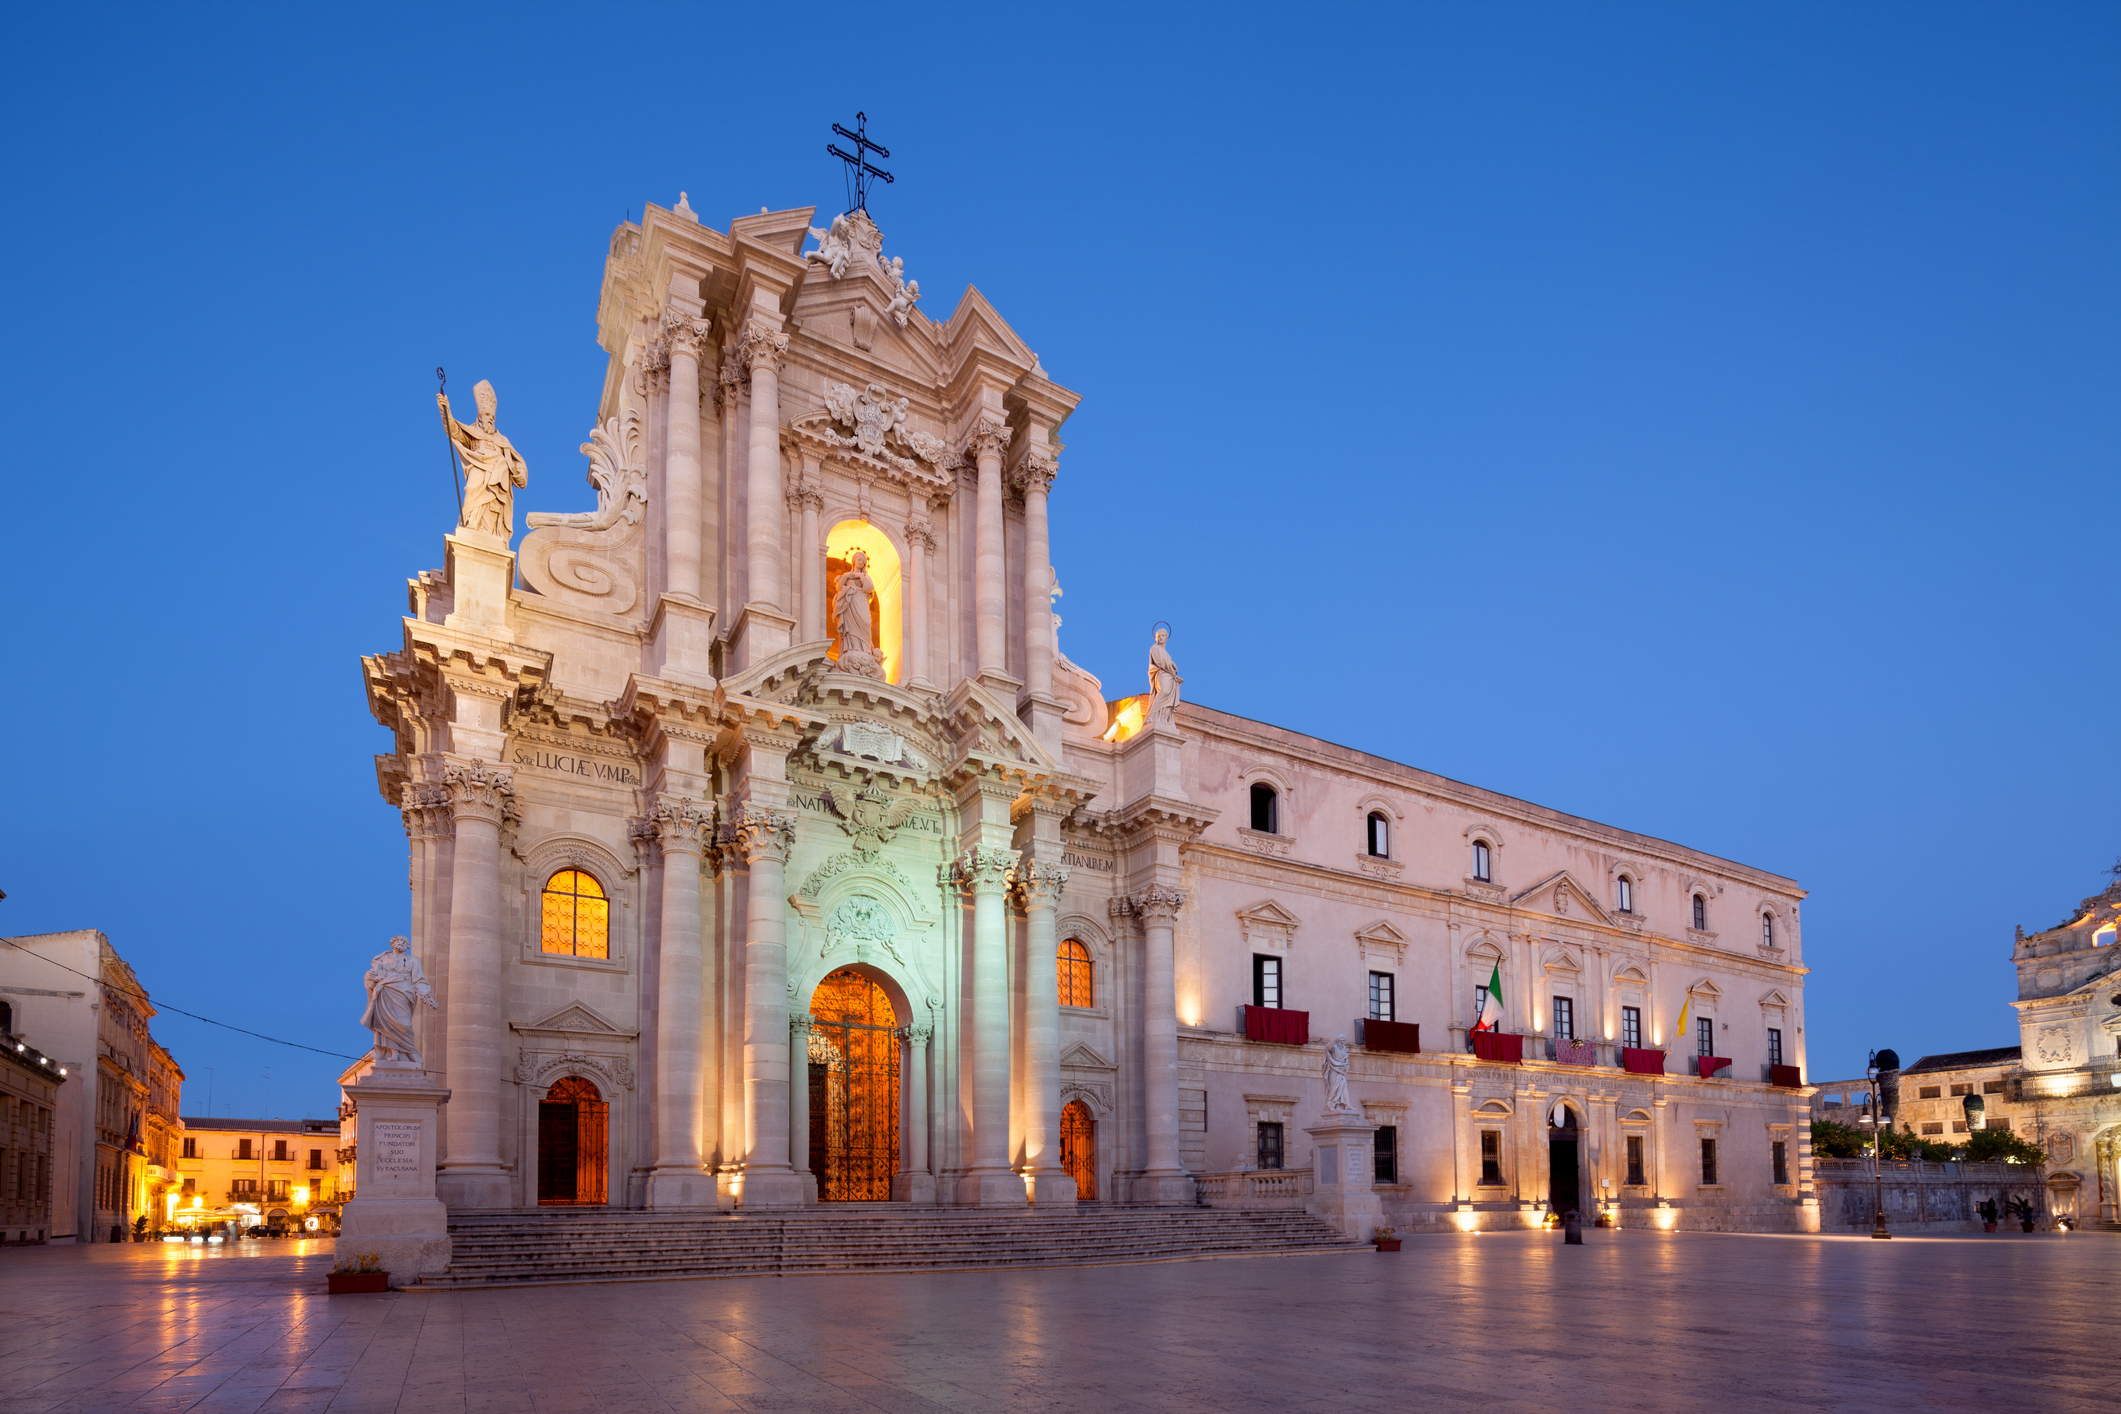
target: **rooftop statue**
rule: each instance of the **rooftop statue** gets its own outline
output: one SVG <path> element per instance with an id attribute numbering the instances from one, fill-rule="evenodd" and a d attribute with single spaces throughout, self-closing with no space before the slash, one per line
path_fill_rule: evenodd
<path id="1" fill-rule="evenodd" d="M 1183 679 L 1178 675 L 1174 661 L 1165 646 L 1169 635 L 1169 629 L 1159 628 L 1156 632 L 1151 650 L 1148 670 L 1152 695 L 1148 716 L 1151 727 L 1175 729 L 1175 714 L 1179 701 L 1179 689 Z"/>
<path id="2" fill-rule="evenodd" d="M 463 456 L 466 481 L 460 527 L 508 537 L 512 534 L 512 491 L 527 486 L 527 465 L 507 437 L 496 430 L 495 419 L 497 400 L 492 384 L 482 379 L 473 389 L 478 412 L 475 424 L 465 424 L 454 419 L 446 393 L 438 393 L 437 401 L 446 430 Z"/>

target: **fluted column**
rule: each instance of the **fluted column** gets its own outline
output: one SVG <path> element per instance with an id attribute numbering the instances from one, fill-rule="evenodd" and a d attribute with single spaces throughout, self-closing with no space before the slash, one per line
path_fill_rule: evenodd
<path id="1" fill-rule="evenodd" d="M 1031 694 L 1050 697 L 1052 689 L 1054 638 L 1052 626 L 1051 575 L 1048 518 L 1048 495 L 1056 472 L 1049 451 L 1036 447 L 1026 454 L 1017 470 L 1017 483 L 1024 497 L 1026 533 L 1024 588 L 1026 687 Z"/>
<path id="2" fill-rule="evenodd" d="M 799 1205 L 803 1188 L 789 1161 L 790 1090 L 784 869 L 792 848 L 794 817 L 785 813 L 745 804 L 734 821 L 735 835 L 750 864 L 744 956 L 746 1011 L 744 1054 L 744 1114 L 748 1146 L 739 1201 L 746 1207 Z"/>
<path id="3" fill-rule="evenodd" d="M 790 1114 L 790 1163 L 797 1175 L 809 1173 L 810 1131 L 808 1065 L 809 1043 L 815 1019 L 809 1012 L 797 1012 L 789 1017 Z"/>
<path id="4" fill-rule="evenodd" d="M 773 507 L 781 502 L 782 482 L 779 445 L 780 423 L 777 367 L 788 345 L 788 336 L 763 319 L 755 318 L 746 325 L 739 350 L 750 376 L 752 391 L 747 484 L 748 494 L 747 536 L 748 601 L 785 612 L 788 606 L 783 576 L 782 530 Z"/>
<path id="5" fill-rule="evenodd" d="M 668 591 L 696 600 L 701 598 L 702 498 L 701 452 L 699 418 L 699 357 L 710 330 L 708 322 L 671 306 L 661 317 L 669 364 L 668 426 L 666 435 L 664 520 L 666 529 L 666 562 Z"/>
<path id="6" fill-rule="evenodd" d="M 1026 919 L 1027 957 L 1025 977 L 1024 1098 L 1024 1176 L 1032 1202 L 1071 1206 L 1076 1200 L 1076 1182 L 1060 1165 L 1059 1029 L 1056 915 L 1058 900 L 1068 878 L 1067 869 L 1031 859 L 1014 870 L 1013 881 Z"/>
<path id="7" fill-rule="evenodd" d="M 977 465 L 975 569 L 976 675 L 1007 675 L 1005 556 L 1003 524 L 1001 461 L 1010 436 L 1004 423 L 987 419 L 978 425 L 968 443 Z"/>
<path id="8" fill-rule="evenodd" d="M 806 459 L 803 479 L 787 498 L 790 511 L 799 515 L 800 535 L 796 552 L 800 597 L 798 641 L 806 643 L 819 641 L 828 637 L 826 605 L 825 548 L 820 542 L 819 522 L 822 505 L 821 486 L 815 476 L 816 464 Z"/>
<path id="9" fill-rule="evenodd" d="M 1189 1196 L 1178 1160 L 1177 1094 L 1177 1052 L 1174 963 L 1174 922 L 1186 899 L 1186 891 L 1156 887 L 1137 895 L 1133 902 L 1144 933 L 1144 967 L 1142 1051 L 1144 1062 L 1144 1108 L 1147 1162 L 1137 1200 L 1167 1203 L 1186 1201 Z"/>
<path id="10" fill-rule="evenodd" d="M 445 1061 L 451 1095 L 447 1111 L 446 1152 L 437 1167 L 437 1195 L 451 1208 L 497 1208 L 511 1205 L 510 1178 L 500 1159 L 501 1057 L 506 1039 L 502 1003 L 502 946 L 499 889 L 500 831 L 512 797 L 512 773 L 505 768 L 474 761 L 446 765 L 444 776 L 455 834 L 450 901 L 448 1019 Z"/>
<path id="11" fill-rule="evenodd" d="M 700 870 L 711 827 L 711 812 L 696 800 L 667 795 L 659 797 L 651 819 L 663 858 L 658 971 L 654 1163 L 648 1178 L 647 1203 L 652 1208 L 713 1206 L 716 1201 L 715 1184 L 704 1168 L 701 1079 L 706 1067 L 703 1040 L 703 963 Z"/>
<path id="12" fill-rule="evenodd" d="M 904 585 L 906 664 L 903 679 L 909 685 L 931 687 L 929 651 L 928 558 L 935 550 L 934 524 L 925 516 L 917 512 L 907 521 L 906 540 L 908 549 Z"/>
<path id="13" fill-rule="evenodd" d="M 903 1131 L 900 1166 L 892 1181 L 892 1200 L 932 1205 L 936 1198 L 935 1181 L 929 1169 L 929 1049 L 933 1028 L 929 1023 L 900 1027 L 898 1033 L 903 1042 L 901 1069 Z"/>
<path id="14" fill-rule="evenodd" d="M 1007 973 L 1007 909 L 1005 891 L 1018 855 L 1014 850 L 977 846 L 967 849 L 953 865 L 953 878 L 972 902 L 972 983 L 963 1013 L 960 1063 L 972 1067 L 973 1097 L 971 1164 L 956 1186 L 958 1204 L 984 1206 L 1021 1206 L 1026 1198 L 1021 1179 L 1010 1170 L 1010 1004 Z"/>

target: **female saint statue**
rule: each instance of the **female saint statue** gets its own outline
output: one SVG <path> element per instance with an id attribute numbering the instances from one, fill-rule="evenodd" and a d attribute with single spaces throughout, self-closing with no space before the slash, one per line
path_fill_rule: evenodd
<path id="1" fill-rule="evenodd" d="M 867 573 L 869 559 L 865 550 L 856 548 L 850 557 L 849 566 L 836 580 L 832 602 L 832 623 L 839 637 L 838 671 L 882 679 L 885 675 L 882 662 L 875 652 L 871 603 L 875 590 L 874 582 Z"/>
<path id="2" fill-rule="evenodd" d="M 1174 661 L 1165 646 L 1169 633 L 1169 629 L 1157 628 L 1150 653 L 1148 673 L 1153 696 L 1148 715 L 1150 726 L 1175 730 L 1175 714 L 1179 699 L 1179 686 L 1183 680 L 1177 673 Z"/>
<path id="3" fill-rule="evenodd" d="M 417 1067 L 423 1064 L 415 1042 L 412 1025 L 415 1001 L 423 1001 L 432 1008 L 436 1006 L 420 963 L 409 952 L 409 941 L 403 936 L 392 938 L 389 949 L 374 958 L 365 978 L 369 1004 L 360 1023 L 374 1032 L 374 1052 L 379 1061 L 400 1061 Z"/>
<path id="4" fill-rule="evenodd" d="M 478 411 L 476 423 L 466 425 L 453 418 L 446 394 L 438 394 L 438 402 L 446 432 L 461 451 L 466 479 L 460 527 L 499 535 L 505 539 L 512 534 L 512 493 L 527 485 L 527 465 L 508 438 L 496 430 L 497 397 L 491 383 L 482 379 L 473 389 Z"/>
<path id="5" fill-rule="evenodd" d="M 1349 1096 L 1350 1051 L 1347 1036 L 1341 1034 L 1336 1036 L 1326 1049 L 1323 1065 L 1323 1075 L 1325 1087 L 1325 1112 L 1330 1113 L 1358 1113 Z"/>

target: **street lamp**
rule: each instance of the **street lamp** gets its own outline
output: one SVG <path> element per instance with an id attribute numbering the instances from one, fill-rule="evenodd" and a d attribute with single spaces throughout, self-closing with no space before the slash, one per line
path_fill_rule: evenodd
<path id="1" fill-rule="evenodd" d="M 1883 1110 L 1883 1097 L 1891 1082 L 1885 1077 L 1897 1074 L 1900 1067 L 1897 1053 L 1890 1049 L 1871 1052 L 1867 1065 L 1866 1076 L 1871 1092 L 1869 1112 L 1863 1117 L 1863 1123 L 1871 1127 L 1874 1182 L 1874 1229 L 1871 1235 L 1874 1239 L 1891 1239 L 1882 1206 L 1882 1136 L 1889 1130 L 1891 1115 Z"/>

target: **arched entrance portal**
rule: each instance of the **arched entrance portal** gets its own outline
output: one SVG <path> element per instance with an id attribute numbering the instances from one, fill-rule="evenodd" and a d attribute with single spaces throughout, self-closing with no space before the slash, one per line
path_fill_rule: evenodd
<path id="1" fill-rule="evenodd" d="M 1096 1176 L 1095 1121 L 1088 1108 L 1081 1100 L 1074 1100 L 1064 1107 L 1061 1120 L 1061 1165 L 1075 1181 L 1079 1201 L 1095 1201 L 1097 1197 Z"/>
<path id="2" fill-rule="evenodd" d="M 1579 1124 L 1573 1108 L 1563 1105 L 1557 1110 L 1550 1121 L 1549 1140 L 1550 1170 L 1550 1206 L 1554 1213 L 1564 1215 L 1570 1211 L 1581 1211 L 1579 1148 Z"/>
<path id="3" fill-rule="evenodd" d="M 566 1076 L 552 1085 L 538 1106 L 538 1203 L 542 1206 L 602 1205 L 607 1202 L 607 1152 L 608 1106 L 592 1082 L 578 1076 Z"/>
<path id="4" fill-rule="evenodd" d="M 809 1168 L 818 1177 L 820 1201 L 885 1201 L 891 1198 L 891 1180 L 899 1165 L 899 1062 L 898 1021 L 890 1000 L 876 982 L 848 967 L 829 974 L 814 991 L 809 1008 L 814 1018 L 809 1043 Z"/>

